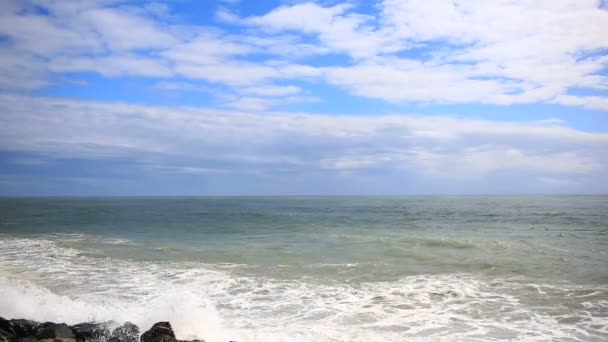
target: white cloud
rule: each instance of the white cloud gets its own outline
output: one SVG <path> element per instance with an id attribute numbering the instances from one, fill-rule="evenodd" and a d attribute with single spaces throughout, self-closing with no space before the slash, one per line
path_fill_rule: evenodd
<path id="1" fill-rule="evenodd" d="M 167 58 L 176 63 L 182 64 L 205 65 L 222 63 L 228 58 L 237 55 L 243 55 L 253 51 L 252 47 L 243 43 L 231 41 L 229 37 L 224 37 L 208 32 L 203 32 L 191 40 L 180 44 L 176 44 L 162 53 Z"/>
<path id="2" fill-rule="evenodd" d="M 245 98 L 235 104 L 241 111 L 220 111 L 211 109 L 162 107 L 83 101 L 54 98 L 21 97 L 2 95 L 0 102 L 0 146 L 7 151 L 27 151 L 59 158 L 100 158 L 123 157 L 149 165 L 151 157 L 156 165 L 180 166 L 181 172 L 223 169 L 231 173 L 241 170 L 255 170 L 268 175 L 279 169 L 302 175 L 312 172 L 389 173 L 440 182 L 477 182 L 500 174 L 517 175 L 531 181 L 541 178 L 563 179 L 576 176 L 597 187 L 608 174 L 608 134 L 582 131 L 569 127 L 558 121 L 528 122 L 498 122 L 449 117 L 426 117 L 414 115 L 354 116 L 319 115 L 300 113 L 255 113 L 273 99 Z M 175 159 L 188 161 L 176 164 Z"/>
<path id="3" fill-rule="evenodd" d="M 310 33 L 317 33 L 325 27 L 330 25 L 342 16 L 346 10 L 352 7 L 350 4 L 342 4 L 331 7 L 324 7 L 311 2 L 289 6 L 282 6 L 275 9 L 266 15 L 259 17 L 252 17 L 246 20 L 252 24 L 265 27 L 269 29 L 278 30 L 282 30 L 289 29 L 298 30 Z"/>
<path id="4" fill-rule="evenodd" d="M 426 149 L 416 150 L 411 161 L 419 165 L 424 172 L 432 177 L 474 179 L 498 171 L 533 170 L 541 174 L 583 174 L 588 173 L 599 167 L 598 163 L 592 158 L 585 157 L 584 153 L 568 152 L 551 152 L 525 151 L 521 149 L 508 146 L 478 146 L 465 148 L 455 153 L 439 153 Z"/>
<path id="5" fill-rule="evenodd" d="M 562 102 L 558 99 L 567 93 L 569 87 L 582 86 L 590 88 L 602 88 L 602 77 L 591 76 L 606 67 L 608 61 L 605 57 L 597 58 L 583 58 L 586 53 L 608 48 L 608 41 L 604 38 L 608 29 L 608 11 L 601 10 L 595 0 L 519 1 L 456 1 L 447 3 L 442 1 L 406 1 L 387 0 L 382 3 L 384 24 L 388 27 L 393 27 L 397 34 L 405 39 L 421 43 L 445 40 L 456 45 L 452 49 L 435 52 L 434 59 L 440 62 L 430 68 L 440 72 L 448 66 L 455 70 L 453 62 L 470 62 L 476 68 L 460 68 L 455 73 L 468 82 L 462 82 L 462 89 L 479 95 L 472 100 L 466 96 L 456 96 L 462 102 L 477 101 L 495 103 L 542 102 L 546 101 L 569 104 L 573 102 Z M 478 91 L 478 82 L 469 82 L 478 77 L 506 79 L 517 82 L 520 92 L 504 87 L 496 87 L 487 94 Z M 404 94 L 402 100 L 424 100 L 424 96 Z M 453 82 L 436 82 L 440 91 Z M 580 95 L 577 100 L 582 104 L 594 100 Z M 417 68 L 421 75 L 430 71 Z M 444 100 L 444 95 L 437 95 L 437 100 Z M 447 100 L 453 100 L 449 91 Z M 407 86 L 406 78 L 401 85 Z"/>
<path id="6" fill-rule="evenodd" d="M 223 7 L 220 7 L 216 12 L 216 18 L 222 21 L 229 23 L 238 23 L 241 19 L 235 14 L 229 10 Z"/>
<path id="7" fill-rule="evenodd" d="M 329 82 L 346 88 L 360 96 L 380 98 L 392 101 L 403 101 L 407 100 L 425 102 L 431 101 L 448 102 L 493 102 L 493 95 L 508 93 L 520 89 L 516 83 L 487 79 L 473 79 L 466 77 L 474 71 L 474 67 L 463 65 L 452 65 L 432 63 L 426 63 L 410 60 L 403 60 L 392 58 L 383 58 L 353 66 L 325 68 L 325 74 Z"/>
<path id="8" fill-rule="evenodd" d="M 242 89 L 243 92 L 261 96 L 278 96 L 293 95 L 301 92 L 301 88 L 290 85 L 286 86 L 264 85 L 256 86 Z"/>
<path id="9" fill-rule="evenodd" d="M 280 32 L 286 30 L 295 30 L 310 34 L 316 34 L 322 46 L 333 52 L 345 52 L 354 57 L 359 58 L 369 57 L 384 52 L 393 52 L 399 50 L 403 47 L 403 43 L 391 38 L 385 31 L 375 29 L 368 23 L 374 20 L 373 16 L 359 14 L 349 11 L 353 6 L 349 4 L 341 4 L 330 7 L 325 7 L 309 2 L 290 6 L 282 6 L 263 16 L 246 18 L 243 23 L 257 26 L 263 29 Z"/>
<path id="10" fill-rule="evenodd" d="M 198 85 L 190 83 L 176 82 L 158 82 L 154 87 L 161 90 L 168 91 L 175 91 L 182 92 L 180 91 L 197 92 L 206 92 L 211 93 L 215 92 L 215 89 L 210 87 Z"/>
<path id="11" fill-rule="evenodd" d="M 0 89 L 34 89 L 49 85 L 51 83 L 50 76 L 43 64 L 43 62 L 40 58 L 30 55 L 25 56 L 13 50 L 0 48 Z"/>
<path id="12" fill-rule="evenodd" d="M 68 53 L 71 51 L 78 53 L 84 50 L 91 52 L 95 52 L 100 51 L 101 46 L 101 42 L 95 39 L 89 39 L 84 32 L 78 32 L 76 28 L 60 24 L 57 19 L 49 16 L 37 15 L 18 15 L 17 13 L 21 10 L 20 6 L 15 6 L 9 10 L 5 8 L 0 13 L 0 34 L 10 38 L 16 50 L 22 52 L 40 56 L 49 56 L 57 54 Z"/>
<path id="13" fill-rule="evenodd" d="M 274 100 L 265 98 L 253 97 L 243 97 L 233 101 L 229 102 L 228 106 L 237 109 L 249 111 L 259 111 L 266 110 L 274 104 Z"/>
<path id="14" fill-rule="evenodd" d="M 559 95 L 553 100 L 557 103 L 568 105 L 574 105 L 581 106 L 589 108 L 594 109 L 608 110 L 608 97 L 596 96 L 581 96 L 563 95 Z"/>
<path id="15" fill-rule="evenodd" d="M 129 75 L 153 77 L 170 77 L 174 74 L 170 67 L 162 60 L 134 55 L 115 55 L 111 57 L 85 58 L 58 58 L 48 64 L 49 70 L 60 72 L 76 72 L 95 71 L 102 75 L 109 77 L 115 77 Z"/>
<path id="16" fill-rule="evenodd" d="M 326 69 L 327 80 L 360 96 L 372 97 L 398 102 L 477 102 L 499 104 L 548 102 L 608 109 L 603 102 L 593 97 L 567 95 L 570 87 L 583 87 L 593 89 L 605 89 L 606 78 L 595 74 L 608 65 L 607 57 L 586 57 L 587 53 L 607 49 L 608 12 L 599 8 L 597 2 L 588 0 L 528 1 L 426 1 L 388 0 L 380 2 L 381 11 L 379 25 L 372 18 L 355 14 L 349 5 L 326 7 L 311 3 L 280 7 L 263 16 L 247 18 L 246 22 L 273 31 L 297 30 L 307 34 L 316 34 L 321 45 L 335 52 L 345 52 L 358 61 L 353 64 L 346 62 L 342 66 Z M 408 55 L 410 47 L 426 53 L 422 56 Z"/>
<path id="17" fill-rule="evenodd" d="M 245 62 L 238 62 L 234 61 L 215 64 L 206 64 L 202 65 L 188 64 L 183 64 L 176 66 L 176 72 L 184 77 L 195 79 L 200 79 L 208 81 L 226 84 L 234 86 L 250 86 L 254 84 L 265 82 L 270 79 L 279 77 L 280 73 L 277 69 L 267 66 L 255 63 Z"/>
<path id="18" fill-rule="evenodd" d="M 320 100 L 318 98 L 310 96 L 277 96 L 276 91 L 279 89 L 271 89 L 270 93 L 268 88 L 265 93 L 253 94 L 259 96 L 242 96 L 242 97 L 230 95 L 219 96 L 225 100 L 225 106 L 228 107 L 248 111 L 253 111 L 257 112 L 266 110 L 274 106 L 282 104 L 316 102 Z"/>
<path id="19" fill-rule="evenodd" d="M 104 8 L 102 9 L 93 9 L 79 13 L 80 20 L 85 21 L 90 28 L 100 36 L 105 46 L 112 51 L 120 51 L 140 49 L 154 49 L 170 47 L 175 45 L 178 40 L 164 29 L 152 21 L 129 13 L 125 11 Z"/>
<path id="20" fill-rule="evenodd" d="M 607 90 L 608 78 L 600 73 L 608 66 L 607 48 L 608 11 L 595 0 L 559 0 L 441 1 L 383 0 L 378 3 L 375 11 L 363 13 L 354 3 L 327 5 L 309 2 L 280 6 L 262 15 L 238 17 L 234 4 L 219 8 L 216 17 L 235 29 L 180 23 L 179 16 L 173 16 L 170 6 L 126 6 L 122 2 L 100 1 L 73 2 L 42 0 L 34 3 L 47 11 L 40 15 L 28 1 L 5 1 L 0 6 L 0 34 L 8 38 L 1 45 L 0 88 L 29 89 L 50 85 L 61 73 L 94 71 L 108 77 L 133 76 L 163 78 L 168 82 L 180 78 L 203 81 L 229 87 L 235 93 L 268 96 L 250 89 L 283 86 L 283 91 L 295 89 L 294 80 L 305 93 L 307 86 L 300 81 L 312 79 L 342 88 L 354 95 L 381 99 L 397 103 L 419 102 L 512 104 L 519 103 L 551 103 L 607 110 L 606 97 L 595 92 Z M 328 54 L 328 59 L 309 58 Z M 583 89 L 575 95 L 572 88 Z"/>

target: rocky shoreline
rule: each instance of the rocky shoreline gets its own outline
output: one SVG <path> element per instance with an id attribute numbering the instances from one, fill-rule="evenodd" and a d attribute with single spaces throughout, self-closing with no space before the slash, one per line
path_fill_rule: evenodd
<path id="1" fill-rule="evenodd" d="M 72 325 L 68 325 L 64 323 L 46 322 L 42 323 L 25 319 L 12 319 L 10 320 L 0 317 L 0 342 L 141 342 L 204 342 L 204 340 L 178 340 L 169 322 L 159 322 L 154 324 L 151 328 L 140 335 L 140 330 L 138 326 L 130 322 L 127 322 L 110 331 L 107 324 L 87 322 Z"/>

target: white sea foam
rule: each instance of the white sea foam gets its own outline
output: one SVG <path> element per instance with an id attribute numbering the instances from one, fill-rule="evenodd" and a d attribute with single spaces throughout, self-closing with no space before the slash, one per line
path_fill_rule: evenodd
<path id="1" fill-rule="evenodd" d="M 60 295 L 29 281 L 18 281 L 0 278 L 0 310 L 3 316 L 13 318 L 27 318 L 39 321 L 55 321 L 71 323 L 86 321 L 108 322 L 113 325 L 127 321 L 131 321 L 143 328 L 149 328 L 154 322 L 170 320 L 180 337 L 191 337 L 204 336 L 210 341 L 225 341 L 228 337 L 221 326 L 221 322 L 218 313 L 202 292 L 180 287 L 168 288 L 149 296 L 142 296 L 140 300 L 125 301 L 106 296 L 91 296 L 85 297 Z"/>
<path id="2" fill-rule="evenodd" d="M 42 321 L 50 320 L 74 323 L 87 320 L 123 322 L 129 320 L 146 329 L 156 321 L 169 320 L 181 338 L 204 338 L 208 341 L 390 341 L 601 341 L 608 339 L 608 288 L 599 286 L 590 287 L 568 284 L 532 284 L 524 279 L 483 279 L 476 275 L 459 274 L 410 276 L 394 281 L 359 283 L 327 282 L 248 276 L 238 272 L 239 267 L 216 267 L 199 263 L 147 262 L 91 257 L 79 250 L 66 247 L 50 239 L 0 238 L 0 316 L 24 317 Z"/>

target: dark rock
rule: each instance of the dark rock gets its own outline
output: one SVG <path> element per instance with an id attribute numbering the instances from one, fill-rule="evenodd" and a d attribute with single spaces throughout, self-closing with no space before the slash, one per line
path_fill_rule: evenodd
<path id="1" fill-rule="evenodd" d="M 177 342 L 175 335 L 169 322 L 158 322 L 153 325 L 149 330 L 142 334 L 141 338 L 141 342 Z"/>
<path id="2" fill-rule="evenodd" d="M 130 322 L 126 322 L 121 326 L 117 327 L 112 333 L 107 342 L 138 342 L 139 338 L 139 328 L 134 324 Z"/>
<path id="3" fill-rule="evenodd" d="M 15 335 L 2 329 L 0 329 L 0 342 L 9 342 L 14 340 L 15 339 Z"/>
<path id="4" fill-rule="evenodd" d="M 42 322 L 44 323 L 40 323 L 33 327 L 35 335 L 39 330 L 44 328 L 47 327 L 52 326 L 57 324 L 53 322 Z"/>
<path id="5" fill-rule="evenodd" d="M 15 339 L 14 342 L 37 342 L 38 340 L 33 336 L 26 336 L 28 337 L 23 337 Z"/>
<path id="6" fill-rule="evenodd" d="M 14 330 L 10 320 L 0 317 L 0 342 L 6 342 L 14 340 L 17 335 Z"/>
<path id="7" fill-rule="evenodd" d="M 72 325 L 70 328 L 75 336 L 76 341 L 80 342 L 91 341 L 106 341 L 110 336 L 110 332 L 108 328 L 102 324 L 90 323 L 78 323 L 80 324 Z"/>
<path id="8" fill-rule="evenodd" d="M 41 323 L 35 321 L 24 319 L 14 319 L 10 321 L 17 338 L 22 338 L 29 337 L 35 335 L 35 327 Z"/>
<path id="9" fill-rule="evenodd" d="M 51 322 L 47 322 L 41 324 L 36 327 L 36 338 L 39 340 L 48 340 L 56 342 L 75 342 L 75 337 L 70 328 L 64 323 L 57 324 Z"/>
<path id="10" fill-rule="evenodd" d="M 4 336 L 5 335 L 16 336 L 16 334 L 10 321 L 1 317 L 0 318 L 0 331 L 2 331 Z"/>

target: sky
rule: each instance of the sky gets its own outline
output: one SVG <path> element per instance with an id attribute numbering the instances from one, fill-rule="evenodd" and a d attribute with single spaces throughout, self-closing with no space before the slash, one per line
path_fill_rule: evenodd
<path id="1" fill-rule="evenodd" d="M 228 0 L 220 1 L 0 0 L 0 196 L 97 195 L 348 195 L 475 194 L 608 194 L 608 0 L 472 0 L 286 1 Z"/>

